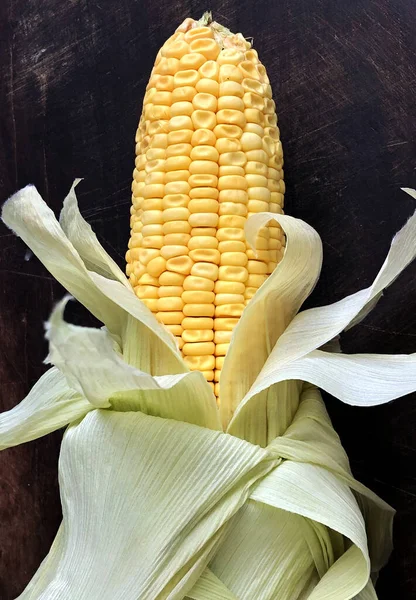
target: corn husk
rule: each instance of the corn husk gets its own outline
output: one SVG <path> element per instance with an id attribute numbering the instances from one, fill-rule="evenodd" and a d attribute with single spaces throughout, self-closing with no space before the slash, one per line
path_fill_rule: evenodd
<path id="1" fill-rule="evenodd" d="M 50 368 L 21 404 L 0 416 L 0 449 L 32 440 L 67 425 L 61 448 L 59 472 L 63 520 L 52 548 L 20 599 L 135 600 L 139 599 L 247 600 L 303 600 L 376 599 L 373 583 L 390 553 L 393 509 L 353 478 L 345 452 L 325 410 L 317 385 L 346 403 L 367 406 L 386 402 L 416 390 L 416 356 L 345 355 L 338 351 L 339 334 L 365 317 L 382 293 L 416 254 L 416 213 L 394 238 L 390 252 L 373 285 L 334 304 L 298 312 L 319 278 L 322 253 L 319 235 L 304 222 L 287 216 L 264 214 L 249 218 L 246 234 L 249 241 L 270 218 L 277 219 L 288 237 L 284 259 L 254 297 L 236 327 L 222 373 L 220 410 L 202 374 L 188 371 L 171 336 L 137 298 L 122 272 L 106 253 L 79 212 L 75 192 L 75 183 L 64 203 L 59 223 L 33 186 L 22 189 L 3 206 L 3 219 L 26 243 L 62 285 L 103 323 L 101 330 L 70 325 L 63 317 L 68 297 L 56 306 L 47 325 Z"/>

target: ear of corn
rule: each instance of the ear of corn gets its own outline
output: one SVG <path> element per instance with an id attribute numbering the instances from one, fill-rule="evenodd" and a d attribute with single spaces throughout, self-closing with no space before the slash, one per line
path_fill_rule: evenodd
<path id="1" fill-rule="evenodd" d="M 200 370 L 219 394 L 218 380 L 233 330 L 248 302 L 282 258 L 284 243 L 282 231 L 276 223 L 260 230 L 254 250 L 246 243 L 244 232 L 245 220 L 252 214 L 265 211 L 282 213 L 284 191 L 282 149 L 270 84 L 265 70 L 251 44 L 239 35 L 235 36 L 215 23 L 205 26 L 188 19 L 165 44 L 159 52 L 147 87 L 136 137 L 136 157 L 132 188 L 131 235 L 127 257 L 127 273 L 137 295 L 176 338 L 189 368 Z"/>
<path id="2" fill-rule="evenodd" d="M 155 78 L 148 113 L 156 106 L 155 118 L 142 120 L 133 192 L 132 229 L 128 269 L 135 291 L 179 341 L 189 366 L 202 370 L 214 386 L 230 343 L 229 356 L 222 375 L 221 411 L 200 373 L 186 372 L 169 336 L 135 298 L 125 278 L 79 213 L 74 186 L 65 200 L 59 222 L 32 185 L 20 191 L 5 203 L 1 216 L 66 288 L 102 321 L 104 328 L 93 329 L 70 325 L 62 319 L 67 298 L 56 307 L 47 325 L 50 368 L 20 405 L 0 415 L 0 449 L 25 442 L 67 425 L 59 461 L 63 520 L 51 551 L 20 598 L 56 599 L 56 590 L 65 590 L 70 598 L 159 598 L 164 597 L 265 599 L 376 598 L 372 582 L 391 551 L 391 522 L 394 511 L 352 477 L 344 450 L 332 427 L 316 385 L 349 404 L 377 405 L 414 391 L 416 355 L 346 355 L 330 352 L 324 343 L 363 318 L 383 291 L 414 258 L 416 246 L 416 213 L 395 237 L 389 254 L 372 286 L 336 303 L 296 314 L 319 277 L 322 245 L 316 232 L 303 221 L 275 214 L 290 240 L 283 263 L 245 310 L 244 321 L 230 344 L 231 331 L 251 296 L 277 264 L 281 251 L 271 240 L 283 241 L 279 229 L 260 230 L 254 254 L 245 242 L 243 226 L 256 201 L 272 204 L 272 193 L 283 193 L 281 179 L 269 176 L 271 158 L 282 155 L 277 139 L 271 155 L 265 141 L 274 125 L 247 121 L 236 86 L 250 80 L 269 87 L 246 42 L 213 24 L 208 29 L 188 20 L 164 55 L 157 60 L 174 59 L 196 74 L 210 62 L 201 80 L 192 74 L 193 83 L 168 90 L 178 71 Z M 256 215 L 246 230 L 250 240 L 270 216 Z M 245 60 L 221 63 L 221 51 L 243 52 Z M 255 64 L 258 78 L 235 75 L 250 61 Z M 217 123 L 225 110 L 244 112 L 245 122 L 230 116 L 226 123 Z M 245 148 L 245 134 L 255 133 L 263 146 Z M 218 96 L 209 93 L 208 83 L 194 91 L 203 79 L 218 83 Z M 221 96 L 220 87 L 231 82 L 233 87 Z M 279 192 L 270 190 L 270 181 L 279 182 Z M 199 42 L 198 51 L 188 51 L 194 39 Z M 209 97 L 193 105 L 199 93 Z M 182 119 L 176 128 L 169 125 L 175 118 Z M 225 64 L 226 81 L 218 79 Z M 247 130 L 250 123 L 264 129 Z M 232 378 L 243 384 L 236 390 Z"/>

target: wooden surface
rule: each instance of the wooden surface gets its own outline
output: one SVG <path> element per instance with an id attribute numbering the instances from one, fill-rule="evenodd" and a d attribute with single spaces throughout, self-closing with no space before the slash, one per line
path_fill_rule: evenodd
<path id="1" fill-rule="evenodd" d="M 415 45 L 416 7 L 413 0 L 346 0 L 211 1 L 208 7 L 222 24 L 254 38 L 255 45 L 269 73 L 278 109 L 285 156 L 288 212 L 309 222 L 321 233 L 324 245 L 323 275 L 308 305 L 334 301 L 371 283 L 386 254 L 391 238 L 415 209 L 415 202 L 398 189 L 402 186 L 416 187 L 415 158 L 416 120 L 415 97 L 416 62 Z M 154 2 L 95 0 L 3 0 L 0 9 L 0 111 L 0 201 L 27 183 L 34 183 L 56 212 L 74 177 L 86 178 L 79 187 L 80 207 L 111 255 L 122 265 L 129 232 L 130 181 L 134 155 L 134 135 L 146 83 L 157 49 L 187 15 L 198 18 L 208 6 L 198 1 Z M 406 397 L 381 408 L 359 409 L 346 406 L 327 396 L 327 405 L 351 459 L 354 474 L 396 508 L 394 557 L 378 579 L 379 598 L 409 600 L 416 597 L 416 564 L 415 397 Z M 0 599 L 14 599 L 23 589 L 49 549 L 60 520 L 57 465 L 61 433 L 0 453 Z M 24 244 L 2 226 L 0 233 L 0 410 L 9 409 L 22 399 L 44 370 L 43 323 L 63 291 L 36 260 L 29 256 Z M 386 293 L 373 315 L 343 338 L 346 352 L 416 352 L 416 269 L 413 265 Z"/>

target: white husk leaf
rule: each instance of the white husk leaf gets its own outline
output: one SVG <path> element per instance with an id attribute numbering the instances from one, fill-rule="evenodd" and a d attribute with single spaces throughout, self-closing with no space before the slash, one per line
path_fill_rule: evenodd
<path id="1" fill-rule="evenodd" d="M 54 364 L 20 405 L 0 416 L 0 449 L 21 443 L 70 424 L 64 436 L 59 464 L 63 521 L 50 552 L 20 598 L 24 600 L 112 599 L 273 600 L 374 600 L 376 596 L 369 576 L 374 580 L 390 554 L 393 509 L 352 477 L 347 457 L 330 422 L 318 390 L 303 380 L 318 384 L 346 402 L 363 405 L 385 402 L 416 389 L 415 356 L 343 355 L 332 341 L 346 328 L 359 322 L 416 253 L 416 216 L 396 235 L 387 259 L 373 285 L 333 305 L 297 313 L 319 277 L 322 255 L 320 237 L 310 226 L 294 218 L 268 213 L 252 217 L 247 224 L 247 239 L 272 218 L 280 222 L 288 238 L 283 261 L 251 301 L 234 332 L 221 379 L 223 433 L 213 394 L 200 373 L 190 373 L 176 348 L 174 339 L 135 296 L 124 274 L 108 256 L 80 214 L 75 193 L 76 181 L 64 203 L 60 226 L 33 186 L 20 191 L 4 205 L 3 218 L 27 243 L 56 278 L 106 326 L 102 330 L 72 326 L 63 320 L 66 298 L 53 312 L 46 331 L 51 346 L 48 360 Z"/>

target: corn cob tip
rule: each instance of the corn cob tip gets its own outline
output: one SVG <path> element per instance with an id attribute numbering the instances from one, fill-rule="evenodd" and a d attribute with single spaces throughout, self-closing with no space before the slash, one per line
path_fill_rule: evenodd
<path id="1" fill-rule="evenodd" d="M 211 30 L 215 40 L 219 45 L 221 49 L 232 48 L 243 51 L 249 50 L 251 48 L 251 44 L 244 37 L 241 33 L 233 34 L 228 28 L 213 20 L 211 11 L 206 11 L 198 21 L 191 18 L 185 19 L 183 23 L 177 28 L 176 32 L 181 32 L 185 33 L 191 30 L 191 29 L 205 27 Z"/>

